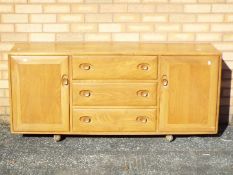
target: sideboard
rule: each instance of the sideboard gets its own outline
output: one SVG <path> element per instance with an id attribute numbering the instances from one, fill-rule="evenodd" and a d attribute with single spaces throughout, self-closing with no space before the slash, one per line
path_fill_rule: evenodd
<path id="1" fill-rule="evenodd" d="M 210 44 L 204 43 L 107 43 L 90 43 L 18 43 L 9 53 L 9 74 L 11 105 L 11 132 L 21 134 L 54 134 L 54 141 L 59 141 L 62 135 L 165 135 L 168 141 L 173 141 L 173 135 L 214 134 L 218 133 L 218 122 L 221 74 L 221 53 Z"/>

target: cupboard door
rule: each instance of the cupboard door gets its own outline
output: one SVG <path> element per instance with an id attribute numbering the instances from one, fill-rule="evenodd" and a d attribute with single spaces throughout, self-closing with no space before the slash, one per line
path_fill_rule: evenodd
<path id="1" fill-rule="evenodd" d="M 11 72 L 12 116 L 13 124 L 12 131 L 17 132 L 46 132 L 69 131 L 69 103 L 68 70 L 68 56 L 12 56 L 10 60 Z"/>
<path id="2" fill-rule="evenodd" d="M 186 133 L 217 132 L 218 108 L 219 81 L 220 59 L 216 56 L 162 56 L 160 59 L 160 94 L 161 92 L 160 101 L 159 132 Z"/>

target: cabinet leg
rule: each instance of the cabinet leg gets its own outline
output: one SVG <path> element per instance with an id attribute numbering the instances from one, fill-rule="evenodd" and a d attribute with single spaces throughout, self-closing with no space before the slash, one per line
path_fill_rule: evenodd
<path id="1" fill-rule="evenodd" d="M 166 135 L 166 137 L 165 137 L 167 141 L 172 142 L 174 140 L 174 136 L 172 135 Z"/>
<path id="2" fill-rule="evenodd" d="M 57 142 L 61 141 L 61 135 L 56 135 L 55 133 L 54 137 L 54 141 Z"/>

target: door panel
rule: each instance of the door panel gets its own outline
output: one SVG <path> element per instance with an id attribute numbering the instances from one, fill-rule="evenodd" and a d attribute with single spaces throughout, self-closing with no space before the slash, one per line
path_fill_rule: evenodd
<path id="1" fill-rule="evenodd" d="M 13 131 L 25 132 L 42 131 L 69 131 L 69 90 L 68 85 L 62 84 L 62 77 L 68 76 L 68 56 L 11 56 L 11 75 L 12 97 L 13 127 Z"/>
<path id="2" fill-rule="evenodd" d="M 164 132 L 179 132 L 183 133 L 188 132 L 196 132 L 207 131 L 214 132 L 216 131 L 217 115 L 218 87 L 219 69 L 219 58 L 214 56 L 164 56 L 160 58 L 161 74 L 160 93 L 161 91 L 160 104 L 159 131 Z"/>

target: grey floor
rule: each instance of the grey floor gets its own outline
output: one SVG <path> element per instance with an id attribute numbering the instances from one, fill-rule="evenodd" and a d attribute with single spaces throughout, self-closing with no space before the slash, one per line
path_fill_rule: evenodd
<path id="1" fill-rule="evenodd" d="M 52 136 L 30 136 L 14 135 L 10 134 L 8 124 L 0 121 L 0 174 L 6 175 L 23 174 L 21 175 L 34 174 L 39 174 L 70 175 L 68 174 L 83 175 L 89 174 L 98 175 L 127 175 L 125 174 L 134 175 L 175 174 L 193 175 L 209 174 L 211 175 L 220 174 L 226 174 L 233 175 L 233 127 L 221 128 L 222 132 L 217 136 L 207 136 L 177 137 L 174 142 L 169 143 L 162 137 L 110 137 L 82 137 L 70 136 L 65 138 L 62 142 L 54 143 Z"/>

